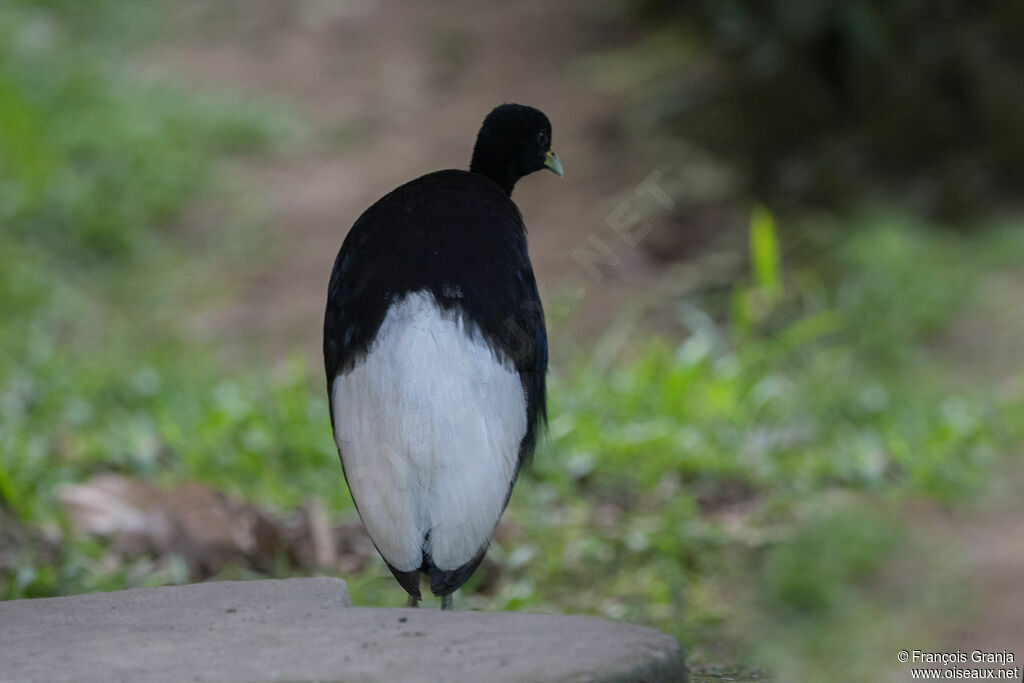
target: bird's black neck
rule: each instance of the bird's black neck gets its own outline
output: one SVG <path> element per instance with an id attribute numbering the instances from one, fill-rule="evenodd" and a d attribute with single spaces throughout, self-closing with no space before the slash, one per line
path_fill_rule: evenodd
<path id="1" fill-rule="evenodd" d="M 521 176 L 504 161 L 499 161 L 500 155 L 490 154 L 478 145 L 474 150 L 469 170 L 487 177 L 496 182 L 506 194 L 510 196 L 516 183 Z"/>

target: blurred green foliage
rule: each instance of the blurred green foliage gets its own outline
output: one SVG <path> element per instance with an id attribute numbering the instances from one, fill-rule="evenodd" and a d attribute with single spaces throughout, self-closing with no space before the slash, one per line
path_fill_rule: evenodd
<path id="1" fill-rule="evenodd" d="M 736 652 L 722 656 L 740 621 L 756 646 L 756 659 L 788 672 L 787 680 L 858 680 L 871 680 L 880 664 L 865 662 L 863 646 L 892 633 L 869 625 L 879 619 L 906 629 L 904 616 L 936 608 L 924 587 L 944 578 L 922 569 L 882 591 L 878 577 L 893 556 L 916 552 L 897 502 L 923 499 L 956 505 L 988 489 L 1003 457 L 1024 440 L 1024 379 L 1019 368 L 1008 368 L 1009 391 L 993 392 L 988 385 L 953 388 L 948 356 L 936 345 L 943 329 L 975 304 L 975 283 L 993 266 L 1024 257 L 1024 239 L 1014 230 L 975 241 L 879 216 L 848 224 L 828 263 L 779 265 L 774 243 L 772 219 L 762 211 L 751 223 L 751 247 L 757 249 L 749 283 L 738 285 L 734 297 L 759 301 L 759 307 L 735 307 L 725 326 L 697 310 L 690 310 L 691 334 L 681 345 L 638 340 L 638 358 L 602 372 L 586 357 L 554 382 L 549 447 L 514 498 L 510 516 L 536 532 L 525 534 L 534 559 L 519 580 L 501 590 L 510 605 L 522 604 L 520 594 L 539 593 L 556 609 L 597 609 L 607 616 L 652 624 L 679 635 L 690 647 L 690 660 L 707 673 L 721 662 L 737 665 Z M 746 667 L 724 669 L 729 676 L 757 674 Z M 765 285 L 780 288 L 776 299 L 762 296 Z M 778 282 L 764 272 L 784 273 Z"/>
<path id="2" fill-rule="evenodd" d="M 737 168 L 750 195 L 774 207 L 815 204 L 839 209 L 871 195 L 950 218 L 989 212 L 1017 196 L 1024 174 L 1024 91 L 1018 86 L 1024 76 L 1024 6 L 1015 1 L 925 0 L 738 0 L 679 3 L 672 0 L 636 0 L 633 11 L 647 24 L 647 43 L 660 58 L 648 60 L 656 74 L 642 103 L 664 132 L 690 140 Z"/>
<path id="3" fill-rule="evenodd" d="M 264 149 L 282 124 L 272 107 L 244 107 L 223 97 L 193 95 L 137 77 L 123 64 L 125 40 L 138 35 L 119 33 L 127 24 L 137 28 L 139 13 L 152 10 L 146 3 L 18 1 L 0 5 L 0 319 L 0 504 L 26 523 L 64 523 L 56 511 L 56 490 L 61 482 L 80 481 L 97 471 L 118 470 L 149 477 L 178 467 L 166 459 L 168 439 L 196 440 L 224 426 L 222 416 L 231 385 L 225 381 L 197 399 L 189 382 L 211 372 L 211 352 L 192 353 L 169 333 L 182 307 L 210 282 L 209 262 L 163 228 L 206 191 L 215 158 Z M 124 577 L 95 576 L 74 544 L 59 566 L 39 566 L 28 547 L 22 567 L 0 581 L 2 597 L 115 587 Z M 237 460 L 218 437 L 214 454 L 191 448 L 173 452 L 177 458 Z M 256 445 L 254 423 L 239 431 L 232 422 L 232 437 Z M 272 421 L 290 419 L 288 413 L 262 413 Z M 242 242 L 254 234 L 251 230 L 233 237 Z"/>
<path id="4" fill-rule="evenodd" d="M 881 226 L 858 233 L 838 250 L 844 273 L 838 282 L 793 292 L 769 314 L 759 314 L 770 335 L 757 334 L 757 321 L 732 319 L 732 330 L 753 330 L 739 339 L 710 323 L 697 327 L 680 347 L 651 343 L 634 363 L 609 377 L 583 366 L 573 380 L 572 401 L 553 410 L 554 445 L 569 419 L 573 421 L 571 450 L 589 454 L 592 471 L 609 474 L 619 489 L 651 490 L 666 472 L 676 472 L 687 485 L 734 485 L 737 478 L 748 488 L 786 489 L 792 494 L 834 485 L 887 489 L 893 487 L 942 499 L 954 499 L 975 490 L 987 473 L 992 430 L 1004 431 L 995 406 L 978 397 L 960 397 L 936 391 L 935 359 L 914 359 L 923 340 L 938 330 L 938 310 L 947 322 L 971 300 L 971 269 L 962 263 L 960 278 L 946 278 L 946 258 L 964 251 L 959 241 L 944 242 L 907 229 Z"/>
<path id="5" fill-rule="evenodd" d="M 166 222 L 205 186 L 211 157 L 248 150 L 265 145 L 271 128 L 267 120 L 216 97 L 186 97 L 165 85 L 154 87 L 120 67 L 113 78 L 114 61 L 89 52 L 126 11 L 133 17 L 140 9 L 117 3 L 51 3 L 22 1 L 4 4 L 0 11 L 0 217 L 5 233 L 38 242 L 76 257 L 109 255 L 136 248 L 147 231 Z"/>

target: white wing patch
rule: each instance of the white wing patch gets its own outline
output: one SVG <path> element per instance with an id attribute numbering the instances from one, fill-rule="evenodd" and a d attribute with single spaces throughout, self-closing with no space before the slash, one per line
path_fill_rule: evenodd
<path id="1" fill-rule="evenodd" d="M 515 470 L 521 440 L 526 432 L 526 394 L 511 362 L 500 362 L 476 330 L 467 330 L 461 318 L 443 314 L 428 291 L 407 295 L 391 306 L 365 359 L 345 374 L 337 375 L 332 386 L 335 438 L 343 460 L 349 486 L 367 530 L 384 558 L 399 571 L 413 571 L 421 566 L 424 539 L 429 531 L 429 550 L 436 567 L 450 571 L 470 561 L 491 536 L 500 517 Z"/>

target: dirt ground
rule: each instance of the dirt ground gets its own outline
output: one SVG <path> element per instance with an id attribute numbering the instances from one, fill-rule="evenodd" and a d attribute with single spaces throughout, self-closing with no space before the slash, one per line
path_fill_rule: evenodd
<path id="1" fill-rule="evenodd" d="M 1015 665 L 1024 668 L 1024 551 L 1024 499 L 1019 495 L 1024 483 L 1024 467 L 1018 459 L 1006 466 L 992 485 L 989 498 L 972 511 L 948 516 L 933 516 L 923 525 L 960 557 L 969 577 L 965 592 L 969 599 L 965 604 L 969 618 L 940 629 L 948 634 L 944 647 L 969 653 L 976 649 L 995 651 L 1004 649 L 1015 654 Z M 1005 392 L 1024 364 L 1024 316 L 1020 311 L 1020 303 L 1024 298 L 1024 273 L 1016 270 L 992 273 L 982 281 L 978 294 L 981 304 L 946 332 L 941 351 L 954 362 L 964 382 L 980 383 L 994 393 Z"/>
<path id="2" fill-rule="evenodd" d="M 971 618 L 963 623 L 950 625 L 950 633 L 946 641 L 948 648 L 970 652 L 977 649 L 992 651 L 1007 650 L 1014 653 L 1018 666 L 1024 666 L 1024 594 L 1021 583 L 1024 578 L 1024 509 L 1019 496 L 1019 483 L 1024 481 L 1024 471 L 1017 467 L 1002 485 L 1002 493 L 985 509 L 955 520 L 946 529 L 948 542 L 960 545 L 966 558 L 965 562 L 970 569 L 971 584 L 968 590 L 974 600 L 970 608 Z"/>
<path id="3" fill-rule="evenodd" d="M 566 177 L 535 173 L 518 184 L 514 197 L 523 212 L 530 234 L 531 251 L 551 325 L 570 348 L 575 338 L 592 340 L 630 301 L 662 289 L 667 271 L 644 250 L 626 246 L 610 227 L 620 202 L 655 170 L 621 143 L 620 103 L 590 84 L 581 58 L 596 40 L 584 3 L 541 0 L 507 3 L 444 0 L 424 4 L 387 0 L 223 0 L 215 4 L 184 3 L 173 35 L 149 55 L 150 67 L 203 88 L 284 100 L 309 124 L 308 141 L 277 156 L 242 162 L 237 171 L 269 210 L 270 229 L 279 248 L 273 260 L 245 274 L 233 300 L 202 318 L 210 336 L 237 335 L 258 340 L 275 354 L 300 345 L 315 359 L 319 356 L 321 319 L 328 274 L 346 230 L 365 207 L 400 183 L 439 168 L 467 166 L 474 136 L 484 115 L 496 104 L 515 101 L 543 108 L 553 122 L 554 145 L 565 165 Z M 1009 650 L 1024 659 L 1024 504 L 1005 491 L 979 510 L 923 520 L 921 527 L 943 535 L 970 569 L 972 609 L 967 622 L 936 625 L 946 641 L 906 644 L 911 649 Z M 592 278 L 573 255 L 574 250 L 593 248 L 594 236 L 612 246 L 618 263 L 606 268 L 602 279 Z M 1024 481 L 1024 471 L 1009 474 L 1003 490 Z"/>

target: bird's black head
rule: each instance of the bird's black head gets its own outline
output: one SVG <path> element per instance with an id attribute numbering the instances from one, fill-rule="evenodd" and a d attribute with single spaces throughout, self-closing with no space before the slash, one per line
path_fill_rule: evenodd
<path id="1" fill-rule="evenodd" d="M 551 125 L 547 117 L 540 111 L 531 107 L 515 104 L 504 104 L 492 110 L 485 119 L 478 135 L 470 167 L 471 171 L 485 175 L 498 183 L 506 193 L 511 194 L 514 185 L 521 177 L 546 167 L 559 175 L 563 174 L 561 163 L 551 148 Z"/>

